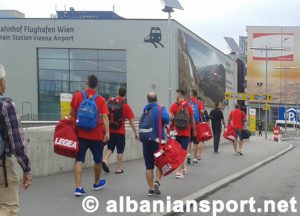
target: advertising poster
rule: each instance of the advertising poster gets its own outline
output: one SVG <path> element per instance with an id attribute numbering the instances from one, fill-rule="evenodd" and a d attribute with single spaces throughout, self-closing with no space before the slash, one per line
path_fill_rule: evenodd
<path id="1" fill-rule="evenodd" d="M 216 102 L 222 102 L 224 99 L 224 94 L 226 90 L 233 91 L 233 80 L 226 80 L 226 76 L 228 73 L 231 77 L 234 72 L 236 65 L 230 59 L 218 52 L 208 47 L 199 41 L 193 38 L 187 34 L 180 30 L 179 31 L 179 50 L 178 54 L 179 70 L 179 87 L 187 91 L 188 92 L 192 89 L 196 89 L 200 95 L 201 98 L 206 102 L 207 106 L 213 107 Z"/>
<path id="2" fill-rule="evenodd" d="M 249 128 L 250 132 L 255 132 L 256 130 L 256 109 L 250 108 L 249 111 Z"/>
<path id="3" fill-rule="evenodd" d="M 69 116 L 70 112 L 70 105 L 72 97 L 72 94 L 66 93 L 61 93 L 60 96 L 60 118 L 62 119 L 66 117 L 67 116 Z"/>
<path id="4" fill-rule="evenodd" d="M 272 94 L 273 98 L 272 103 L 281 104 L 285 103 L 290 104 L 296 104 L 299 99 L 297 96 L 297 90 L 299 93 L 300 85 L 300 47 L 296 45 L 300 43 L 300 27 L 295 26 L 293 27 L 264 27 L 266 26 L 258 27 L 253 26 L 251 27 L 247 27 L 248 35 L 248 60 L 247 83 L 247 89 L 249 93 L 253 93 L 264 94 L 266 86 L 266 72 L 268 79 L 268 93 Z M 258 87 L 257 85 L 258 82 L 262 82 L 264 86 Z M 265 48 L 269 49 L 266 54 Z"/>

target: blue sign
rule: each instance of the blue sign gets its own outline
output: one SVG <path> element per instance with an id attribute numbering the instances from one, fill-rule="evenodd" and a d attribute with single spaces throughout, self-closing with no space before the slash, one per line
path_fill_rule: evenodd
<path id="1" fill-rule="evenodd" d="M 279 107 L 278 112 L 278 120 L 284 120 L 286 119 L 287 121 L 296 122 L 296 119 L 300 124 L 300 109 L 296 110 L 298 109 L 291 107 L 287 108 L 286 113 L 285 115 L 285 107 Z"/>

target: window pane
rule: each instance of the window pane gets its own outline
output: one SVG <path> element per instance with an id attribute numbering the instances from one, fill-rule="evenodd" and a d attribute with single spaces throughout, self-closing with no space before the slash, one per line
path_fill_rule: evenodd
<path id="1" fill-rule="evenodd" d="M 67 81 L 49 80 L 40 80 L 39 83 L 39 89 L 40 91 L 53 92 L 69 92 L 69 82 Z"/>
<path id="2" fill-rule="evenodd" d="M 84 70 L 97 71 L 97 63 L 98 65 L 97 61 L 93 60 L 70 60 L 70 69 L 73 70 Z"/>
<path id="3" fill-rule="evenodd" d="M 68 60 L 54 59 L 39 59 L 39 69 L 52 69 L 69 70 L 69 62 Z"/>
<path id="4" fill-rule="evenodd" d="M 97 78 L 97 74 L 99 74 L 95 71 L 70 71 L 70 80 L 73 81 L 84 81 L 84 83 L 87 79 L 89 75 L 95 75 Z"/>
<path id="5" fill-rule="evenodd" d="M 97 50 L 81 49 L 71 49 L 70 52 L 70 59 L 87 59 L 96 60 L 97 58 Z"/>
<path id="6" fill-rule="evenodd" d="M 38 57 L 41 58 L 50 58 L 63 59 L 67 59 L 69 58 L 68 53 L 68 49 L 51 49 L 39 48 L 38 51 Z"/>
<path id="7" fill-rule="evenodd" d="M 70 81 L 70 90 L 72 93 L 76 91 L 81 91 L 85 89 L 86 87 L 86 83 L 82 81 L 80 82 L 76 82 L 72 81 L 71 83 Z"/>
<path id="8" fill-rule="evenodd" d="M 101 60 L 126 60 L 126 51 L 124 50 L 98 50 L 99 54 L 98 52 L 98 59 Z"/>
<path id="9" fill-rule="evenodd" d="M 103 82 L 116 83 L 126 83 L 126 73 L 110 72 L 99 72 L 99 76 L 98 77 L 99 81 Z"/>
<path id="10" fill-rule="evenodd" d="M 99 61 L 99 71 L 108 71 L 121 72 L 126 73 L 126 62 L 122 61 Z"/>
<path id="11" fill-rule="evenodd" d="M 39 79 L 42 80 L 64 80 L 68 81 L 69 79 L 69 71 L 67 70 L 40 70 L 39 73 Z"/>

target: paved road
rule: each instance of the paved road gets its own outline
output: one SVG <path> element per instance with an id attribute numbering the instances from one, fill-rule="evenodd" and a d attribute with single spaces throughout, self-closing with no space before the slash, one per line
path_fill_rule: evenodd
<path id="1" fill-rule="evenodd" d="M 298 202 L 297 207 L 298 213 L 292 213 L 290 210 L 287 214 L 279 213 L 271 213 L 267 214 L 261 213 L 251 214 L 248 207 L 244 214 L 238 213 L 223 213 L 218 215 L 227 216 L 236 215 L 240 216 L 257 215 L 267 215 L 278 216 L 284 215 L 293 216 L 300 215 L 300 144 L 300 139 L 289 140 L 288 142 L 292 143 L 295 147 L 294 149 L 276 160 L 259 169 L 245 177 L 235 182 L 213 194 L 206 199 L 210 201 L 215 200 L 221 200 L 225 201 L 232 200 L 247 200 L 253 196 L 257 204 L 256 208 L 263 208 L 264 200 L 273 200 L 277 202 L 281 200 L 289 201 L 294 196 Z M 200 215 L 198 214 L 183 214 L 189 216 Z M 208 213 L 206 214 L 200 214 L 205 216 L 212 215 L 212 213 Z"/>
<path id="2" fill-rule="evenodd" d="M 175 179 L 174 175 L 171 175 L 162 180 L 162 196 L 150 199 L 161 199 L 165 200 L 167 196 L 171 196 L 173 200 L 182 198 L 219 180 L 245 168 L 286 148 L 288 145 L 284 143 L 267 142 L 262 138 L 253 137 L 252 141 L 246 143 L 244 150 L 245 156 L 241 157 L 233 155 L 233 148 L 231 144 L 225 144 L 220 148 L 221 153 L 216 155 L 212 153 L 213 149 L 209 147 L 204 150 L 204 158 L 198 166 L 189 166 L 189 172 L 185 179 L 179 180 Z M 75 198 L 72 193 L 74 189 L 73 186 L 73 178 L 72 173 L 64 173 L 62 174 L 34 179 L 32 187 L 28 192 L 21 191 L 20 197 L 21 205 L 20 216 L 37 216 L 41 215 L 46 216 L 60 215 L 67 216 L 75 216 L 88 215 L 82 210 L 81 203 L 84 198 Z M 106 213 L 106 204 L 107 200 L 119 200 L 119 196 L 129 196 L 137 201 L 144 200 L 148 200 L 146 183 L 144 173 L 145 173 L 143 160 L 137 160 L 124 163 L 124 167 L 125 173 L 121 175 L 112 174 L 104 175 L 108 183 L 106 188 L 101 191 L 93 192 L 90 187 L 93 178 L 93 174 L 91 169 L 84 170 L 83 183 L 89 195 L 95 196 L 99 199 L 100 207 L 97 212 L 89 215 L 115 215 Z M 141 215 L 141 213 L 137 213 L 133 215 Z"/>

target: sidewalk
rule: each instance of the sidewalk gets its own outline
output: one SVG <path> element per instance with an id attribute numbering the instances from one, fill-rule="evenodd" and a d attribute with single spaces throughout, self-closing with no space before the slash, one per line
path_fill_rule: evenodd
<path id="1" fill-rule="evenodd" d="M 137 201 L 159 199 L 166 200 L 166 196 L 171 196 L 173 201 L 187 196 L 220 180 L 252 165 L 260 161 L 281 151 L 289 146 L 287 143 L 283 142 L 278 143 L 270 140 L 266 141 L 261 137 L 251 137 L 251 141 L 245 142 L 243 152 L 245 156 L 235 156 L 233 152 L 233 146 L 230 144 L 225 144 L 220 147 L 220 154 L 213 154 L 213 149 L 210 147 L 204 149 L 204 155 L 203 159 L 198 166 L 188 166 L 188 173 L 184 179 L 175 179 L 174 173 L 162 180 L 162 196 L 150 198 L 147 195 L 148 190 L 145 177 L 144 160 L 138 160 L 124 163 L 125 174 L 119 175 L 112 173 L 108 175 L 104 173 L 103 177 L 107 180 L 107 186 L 102 190 L 97 192 L 91 191 L 91 184 L 93 180 L 93 173 L 91 169 L 84 170 L 83 177 L 83 185 L 89 195 L 96 196 L 100 202 L 100 206 L 97 212 L 89 215 L 102 215 L 100 216 L 115 215 L 106 213 L 106 203 L 109 199 L 118 201 L 120 196 L 128 196 Z M 62 174 L 34 179 L 32 187 L 29 191 L 24 192 L 21 188 L 20 201 L 21 205 L 20 216 L 36 216 L 40 215 L 47 216 L 59 215 L 68 216 L 75 216 L 88 215 L 83 210 L 81 206 L 82 198 L 77 198 L 73 196 L 74 182 L 72 173 L 64 173 Z M 131 214 L 129 215 L 141 215 L 141 213 Z M 114 167 L 110 166 L 113 172 Z"/>

